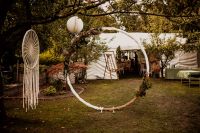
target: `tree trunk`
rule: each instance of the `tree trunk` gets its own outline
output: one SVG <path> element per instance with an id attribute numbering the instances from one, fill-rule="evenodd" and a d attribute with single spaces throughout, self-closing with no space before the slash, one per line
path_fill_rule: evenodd
<path id="1" fill-rule="evenodd" d="M 68 83 L 66 77 L 67 79 L 67 75 L 69 72 L 69 66 L 70 58 L 70 54 L 68 54 L 64 53 L 65 58 L 64 61 L 64 69 L 65 83 L 65 88 L 66 90 L 70 90 L 70 89 L 68 85 Z"/>
<path id="2" fill-rule="evenodd" d="M 7 34 L 7 31 L 5 34 L 1 34 L 0 39 L 1 44 L 0 55 L 0 60 L 3 54 L 4 54 L 6 50 L 13 48 L 13 47 L 10 46 L 15 46 L 16 42 L 24 35 L 24 31 L 31 28 L 31 25 L 22 25 L 24 26 L 14 28 L 13 31 L 15 28 L 15 31 L 11 32 L 10 33 L 12 34 Z M 3 78 L 1 70 L 1 67 L 2 65 L 0 61 L 0 121 L 4 121 L 7 117 L 6 110 L 4 104 L 4 100 L 3 96 L 4 92 Z M 4 0 L 0 2 L 2 4 L 0 4 L 1 6 L 0 7 L 5 7 L 1 9 L 0 10 L 0 15 L 3 17 L 0 17 L 0 29 L 2 29 L 4 21 L 5 21 L 6 15 L 8 11 L 12 5 L 15 1 L 13 0 Z M 24 0 L 24 4 L 26 8 L 26 14 L 27 20 L 30 20 L 31 18 L 31 12 L 29 2 L 28 0 Z"/>
<path id="3" fill-rule="evenodd" d="M 4 91 L 3 79 L 1 71 L 1 64 L 0 67 L 0 121 L 5 121 L 7 117 L 5 108 L 4 103 L 3 93 Z"/>
<path id="4" fill-rule="evenodd" d="M 163 62 L 161 58 L 161 71 L 160 69 L 161 73 L 161 78 L 164 78 L 164 72 L 165 64 L 167 64 Z"/>
<path id="5" fill-rule="evenodd" d="M 164 69 L 165 68 L 161 67 L 161 77 L 164 78 Z"/>

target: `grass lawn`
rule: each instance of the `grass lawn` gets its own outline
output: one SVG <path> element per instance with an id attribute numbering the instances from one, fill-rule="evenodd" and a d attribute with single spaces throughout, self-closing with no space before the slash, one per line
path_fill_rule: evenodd
<path id="1" fill-rule="evenodd" d="M 22 107 L 22 100 L 5 100 L 5 103 L 8 115 L 10 119 L 2 126 L 0 132 L 22 133 L 26 132 L 45 133 L 72 133 L 76 132 L 95 133 L 101 132 L 110 133 L 164 133 L 200 133 L 200 90 L 199 86 L 190 88 L 186 85 L 182 85 L 179 81 L 172 81 L 156 79 L 151 81 L 153 85 L 151 89 L 147 91 L 147 95 L 145 97 L 137 99 L 135 103 L 122 110 L 114 112 L 106 112 L 100 113 L 100 112 L 87 107 L 78 101 L 75 97 L 71 97 L 62 99 L 54 100 L 39 101 L 39 105 L 36 110 L 29 110 L 27 113 Z M 142 80 L 134 79 L 110 80 L 100 80 L 92 81 L 87 84 L 80 86 L 85 87 L 85 91 L 81 95 L 81 97 L 93 104 L 99 106 L 107 107 L 107 106 L 111 107 L 117 105 L 123 104 L 131 99 L 134 95 Z"/>

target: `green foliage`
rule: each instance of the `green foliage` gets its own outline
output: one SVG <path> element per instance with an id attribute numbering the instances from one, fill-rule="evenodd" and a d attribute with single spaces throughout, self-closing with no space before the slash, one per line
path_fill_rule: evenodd
<path id="1" fill-rule="evenodd" d="M 32 14 L 35 18 L 36 15 L 38 18 L 44 18 L 48 16 L 51 16 L 54 12 L 54 14 L 62 9 L 63 9 L 63 7 L 69 4 L 69 0 L 55 0 L 57 1 L 53 0 L 32 0 L 31 8 L 32 10 Z M 67 12 L 69 9 L 67 10 L 66 8 Z"/>
<path id="2" fill-rule="evenodd" d="M 97 60 L 101 55 L 103 53 L 106 51 L 107 51 L 108 48 L 103 41 L 100 40 L 98 36 L 91 36 L 87 38 L 82 38 L 81 45 L 80 44 L 78 48 L 77 46 L 77 49 L 76 54 L 71 57 L 73 61 L 82 60 L 84 60 L 84 62 L 86 65 L 91 62 Z"/>
<path id="3" fill-rule="evenodd" d="M 50 50 L 48 50 L 40 54 L 40 64 L 50 65 L 53 64 L 59 63 L 63 61 L 64 60 L 62 55 L 58 56 L 56 56 L 54 55 L 54 51 Z"/>
<path id="4" fill-rule="evenodd" d="M 173 59 L 175 55 L 174 55 L 176 51 L 178 51 L 180 47 L 179 43 L 177 42 L 176 41 L 176 36 L 172 38 L 166 39 L 165 38 L 163 39 L 159 38 L 159 34 L 152 34 L 151 37 L 151 41 L 150 43 L 144 42 L 143 42 L 145 47 L 148 54 L 153 54 L 157 59 L 162 60 L 162 57 L 163 55 L 166 60 L 167 58 L 166 63 L 167 63 L 172 59 Z"/>
<path id="5" fill-rule="evenodd" d="M 152 83 L 150 82 L 149 78 L 145 77 L 143 77 L 143 80 L 141 85 L 140 86 L 139 90 L 137 91 L 136 96 L 139 97 L 140 96 L 141 97 L 146 95 L 146 90 L 150 89 L 152 87 Z"/>
<path id="6" fill-rule="evenodd" d="M 184 52 L 189 52 L 200 51 L 200 43 L 196 43 L 194 44 L 186 44 L 181 46 L 181 50 L 186 51 Z"/>
<path id="7" fill-rule="evenodd" d="M 119 63 L 121 60 L 121 52 L 122 54 L 121 49 L 119 45 L 116 50 L 116 57 Z"/>
<path id="8" fill-rule="evenodd" d="M 172 0 L 141 0 L 139 3 L 141 4 L 134 4 L 135 1 L 129 1 L 121 0 L 115 2 L 115 6 L 111 9 L 122 9 L 126 11 L 135 12 L 139 12 L 140 15 L 130 14 L 122 14 L 124 15 L 119 14 L 115 15 L 120 18 L 119 19 L 121 23 L 126 29 L 128 31 L 134 32 L 135 31 L 143 32 L 156 33 L 184 33 L 186 38 L 190 39 L 189 40 L 198 42 L 199 40 L 199 35 L 198 35 L 200 30 L 199 23 L 199 13 L 200 1 L 198 0 L 192 2 L 189 0 L 176 0 L 178 1 Z M 183 16 L 185 17 L 180 17 Z"/>
<path id="9" fill-rule="evenodd" d="M 62 52 L 63 54 L 63 49 L 66 49 L 67 51 L 71 51 L 71 41 L 74 36 L 75 35 L 72 35 L 67 31 L 66 26 L 67 19 L 63 19 L 65 20 L 58 20 L 52 23 L 45 25 L 41 25 L 35 26 L 36 30 L 38 31 L 41 36 L 42 40 L 41 43 L 44 47 L 40 56 L 41 61 L 39 62 L 46 64 L 52 64 L 61 62 L 63 59 Z M 94 37 L 90 36 L 89 38 L 92 38 L 88 44 L 88 42 L 85 38 L 81 38 L 81 40 L 80 44 L 72 45 L 74 45 L 76 52 L 71 58 L 74 61 L 85 59 L 86 64 L 94 60 L 97 60 L 102 53 L 107 50 L 107 46 L 105 46 L 103 42 L 97 41 L 99 37 Z M 90 27 L 96 27 L 103 26 L 109 20 L 109 17 L 101 18 L 97 18 L 81 17 L 85 23 L 84 24 L 84 29 L 87 30 L 92 28 Z M 95 24 L 96 22 L 100 22 L 101 19 L 102 24 L 100 25 Z"/>
<path id="10" fill-rule="evenodd" d="M 63 83 L 59 78 L 58 80 L 54 80 L 51 84 L 54 88 L 55 87 L 56 90 L 59 91 L 63 90 Z"/>
<path id="11" fill-rule="evenodd" d="M 55 55 L 56 56 L 62 53 L 62 48 L 64 47 L 68 47 L 68 46 L 70 43 L 71 38 L 69 33 L 66 29 L 66 23 L 67 19 L 62 19 L 64 20 L 58 20 L 54 22 L 47 24 L 42 24 L 34 26 L 33 27 L 36 31 L 39 37 L 41 46 L 41 51 L 43 52 L 49 49 L 53 50 Z"/>
<path id="12" fill-rule="evenodd" d="M 56 88 L 53 86 L 49 86 L 48 88 L 44 89 L 43 93 L 45 94 L 43 95 L 51 96 L 56 94 Z"/>
<path id="13" fill-rule="evenodd" d="M 180 46 L 178 42 L 176 42 L 176 36 L 172 38 L 166 39 L 165 38 L 163 39 L 159 38 L 159 34 L 152 34 L 151 38 L 151 42 L 150 43 L 144 42 L 143 42 L 146 49 L 148 55 L 150 56 L 150 55 L 154 57 L 156 57 L 156 59 L 161 61 L 161 73 L 163 78 L 163 70 L 167 65 L 169 62 L 170 61 L 175 57 L 175 52 L 179 50 L 180 48 Z"/>

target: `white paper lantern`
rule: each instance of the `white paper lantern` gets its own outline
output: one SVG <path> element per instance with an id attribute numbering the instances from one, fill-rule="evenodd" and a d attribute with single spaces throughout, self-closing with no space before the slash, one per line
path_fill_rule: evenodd
<path id="1" fill-rule="evenodd" d="M 73 17 L 71 17 L 67 22 L 67 29 L 72 33 L 77 33 L 81 32 L 81 31 L 83 28 L 83 22 L 79 17 L 75 16 Z"/>

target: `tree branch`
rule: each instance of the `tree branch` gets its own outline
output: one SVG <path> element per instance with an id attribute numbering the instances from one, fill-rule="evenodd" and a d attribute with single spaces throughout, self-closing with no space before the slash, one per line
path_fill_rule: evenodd
<path id="1" fill-rule="evenodd" d="M 174 15 L 167 15 L 163 14 L 149 13 L 142 12 L 136 11 L 112 11 L 114 12 L 110 12 L 99 14 L 93 14 L 79 13 L 78 14 L 85 16 L 93 17 L 104 16 L 112 14 L 130 14 L 141 15 L 156 16 L 162 17 L 177 18 L 182 18 L 180 17 L 185 18 L 189 18 L 200 17 L 200 15 L 176 15 L 178 16 Z"/>
<path id="2" fill-rule="evenodd" d="M 21 22 L 21 24 L 28 23 L 33 24 L 31 25 L 43 24 L 52 22 L 58 19 L 66 18 L 77 13 L 78 11 L 83 10 L 88 10 L 98 7 L 98 6 L 103 4 L 108 1 L 110 0 L 102 0 L 102 1 L 95 4 L 90 4 L 87 6 L 82 6 L 84 7 L 79 6 L 78 8 L 74 8 L 74 10 L 72 10 L 72 11 L 61 15 L 61 13 L 60 15 L 61 10 L 59 11 L 58 11 L 52 15 L 44 18 L 33 18 L 31 21 Z M 74 4 L 70 5 L 69 5 L 64 8 L 63 7 L 62 11 L 67 7 L 67 8 L 72 7 L 73 9 Z"/>

